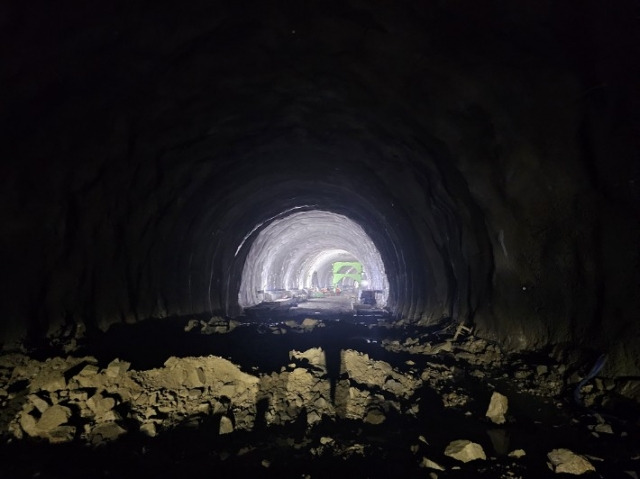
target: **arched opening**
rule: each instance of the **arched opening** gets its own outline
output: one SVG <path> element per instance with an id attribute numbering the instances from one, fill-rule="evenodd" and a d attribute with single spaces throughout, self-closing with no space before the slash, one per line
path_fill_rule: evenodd
<path id="1" fill-rule="evenodd" d="M 259 232 L 248 253 L 244 264 L 238 298 L 239 305 L 244 308 L 256 305 L 265 299 L 265 293 L 271 291 L 307 289 L 330 289 L 339 286 L 375 292 L 378 306 L 385 307 L 389 294 L 389 285 L 381 255 L 372 240 L 360 225 L 345 216 L 328 211 L 311 210 L 291 214 L 274 220 Z M 355 264 L 359 264 L 360 282 L 351 271 Z"/>

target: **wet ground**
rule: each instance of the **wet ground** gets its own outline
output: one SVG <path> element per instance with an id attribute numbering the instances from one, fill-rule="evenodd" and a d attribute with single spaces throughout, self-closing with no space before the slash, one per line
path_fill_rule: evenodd
<path id="1" fill-rule="evenodd" d="M 215 423 L 189 424 L 151 438 L 132 432 L 117 441 L 94 449 L 77 443 L 52 445 L 36 440 L 8 440 L 1 447 L 0 477 L 15 478 L 157 477 L 289 477 L 293 478 L 346 477 L 461 477 L 514 478 L 564 477 L 549 471 L 546 454 L 554 448 L 567 448 L 587 457 L 597 470 L 583 477 L 623 478 L 636 477 L 640 468 L 640 434 L 634 408 L 617 411 L 577 406 L 570 386 L 553 398 L 524 392 L 513 379 L 508 361 L 497 368 L 474 365 L 452 353 L 425 355 L 388 351 L 382 343 L 428 333 L 437 342 L 451 335 L 440 328 L 386 328 L 382 312 L 369 311 L 357 316 L 356 312 L 330 309 L 311 315 L 323 323 L 309 331 L 286 327 L 286 321 L 301 320 L 296 311 L 270 312 L 267 317 L 248 319 L 226 334 L 184 333 L 186 318 L 144 322 L 134 326 L 115 327 L 95 341 L 87 342 L 74 354 L 95 356 L 104 366 L 116 357 L 131 362 L 133 370 L 160 367 L 168 357 L 218 355 L 227 358 L 252 375 L 280 370 L 289 360 L 289 351 L 321 347 L 325 351 L 329 378 L 339 379 L 340 350 L 351 349 L 367 353 L 373 359 L 387 362 L 400 371 L 440 367 L 451 376 L 437 391 L 426 382 L 413 399 L 420 407 L 416 417 L 389 414 L 382 424 L 374 425 L 352 420 L 327 419 L 309 429 L 303 419 L 287 426 L 262 427 L 220 436 Z M 463 463 L 442 454 L 448 444 L 456 439 L 467 439 L 482 445 L 488 459 Z M 508 422 L 499 426 L 484 416 L 493 390 L 509 397 Z M 593 426 L 603 421 L 612 426 L 613 434 L 594 434 Z M 425 457 L 441 465 L 445 471 L 419 467 Z M 459 406 L 447 405 L 444 396 L 468 398 Z M 519 459 L 507 455 L 518 448 L 527 454 Z M 304 316 L 314 312 L 307 307 Z"/>

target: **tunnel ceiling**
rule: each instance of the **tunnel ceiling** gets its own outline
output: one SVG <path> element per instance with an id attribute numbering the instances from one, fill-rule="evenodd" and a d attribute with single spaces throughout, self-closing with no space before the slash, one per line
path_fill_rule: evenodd
<path id="1" fill-rule="evenodd" d="M 342 261 L 353 261 L 362 263 L 369 289 L 383 291 L 379 306 L 385 306 L 388 293 L 388 282 L 381 256 L 372 240 L 358 224 L 344 216 L 325 211 L 310 210 L 302 212 L 296 212 L 273 221 L 259 232 L 246 257 L 243 269 L 239 297 L 239 305 L 245 307 L 257 304 L 261 298 L 257 291 L 281 289 L 300 289 L 313 287 L 313 274 L 316 273 L 321 288 L 332 288 L 332 263 Z"/>
<path id="2" fill-rule="evenodd" d="M 5 276 L 2 337 L 8 342 L 28 334 L 34 338 L 82 323 L 90 329 L 149 318 L 203 314 L 240 314 L 243 290 L 243 269 L 251 268 L 261 231 L 279 226 L 289 212 L 325 211 L 359 226 L 379 253 L 388 281 L 388 306 L 397 319 L 430 323 L 447 316 L 477 324 L 478 332 L 514 348 L 569 343 L 611 352 L 620 365 L 638 360 L 638 210 L 638 51 L 635 4 L 624 1 L 606 7 L 597 2 L 490 2 L 481 7 L 472 1 L 363 3 L 351 0 L 280 6 L 261 1 L 230 5 L 196 1 L 178 8 L 159 3 L 147 8 L 135 2 L 111 2 L 68 9 L 52 5 L 11 2 L 2 6 L 2 129 L 5 140 L 1 179 Z"/>

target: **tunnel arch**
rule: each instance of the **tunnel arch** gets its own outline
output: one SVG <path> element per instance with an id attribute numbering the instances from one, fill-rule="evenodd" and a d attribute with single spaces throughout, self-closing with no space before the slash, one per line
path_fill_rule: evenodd
<path id="1" fill-rule="evenodd" d="M 313 273 L 317 272 L 320 279 L 320 287 L 329 287 L 327 272 L 334 261 L 355 260 L 361 262 L 368 275 L 369 289 L 381 291 L 379 305 L 385 306 L 388 298 L 389 284 L 381 256 L 373 242 L 360 225 L 345 216 L 332 212 L 312 209 L 307 211 L 295 212 L 274 220 L 262 228 L 247 253 L 243 267 L 238 302 L 241 307 L 253 306 L 262 300 L 258 291 L 277 289 L 294 289 L 311 288 Z"/>

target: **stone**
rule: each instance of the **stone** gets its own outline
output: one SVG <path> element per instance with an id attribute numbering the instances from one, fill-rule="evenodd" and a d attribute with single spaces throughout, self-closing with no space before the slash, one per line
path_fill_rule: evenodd
<path id="1" fill-rule="evenodd" d="M 66 423 L 71 416 L 71 410 L 68 408 L 58 404 L 50 407 L 45 411 L 37 422 L 36 425 L 37 430 L 45 434 L 57 427 Z"/>
<path id="2" fill-rule="evenodd" d="M 613 434 L 613 430 L 610 424 L 599 424 L 595 426 L 595 431 L 599 433 L 609 434 Z"/>
<path id="3" fill-rule="evenodd" d="M 520 458 L 525 456 L 526 454 L 526 452 L 522 449 L 517 449 L 513 451 L 511 451 L 508 455 L 508 457 L 516 458 Z"/>
<path id="4" fill-rule="evenodd" d="M 50 404 L 46 401 L 36 394 L 31 394 L 27 397 L 31 403 L 40 413 L 44 413 L 44 411 L 50 407 Z"/>
<path id="5" fill-rule="evenodd" d="M 32 390 L 36 391 L 40 390 L 53 392 L 65 389 L 67 385 L 66 381 L 62 372 L 58 371 L 43 371 L 32 381 L 31 386 Z"/>
<path id="6" fill-rule="evenodd" d="M 451 457 L 465 463 L 479 459 L 486 460 L 486 456 L 481 445 L 472 442 L 468 440 L 454 440 L 446 448 L 444 454 L 449 457 Z"/>
<path id="7" fill-rule="evenodd" d="M 80 376 L 88 377 L 93 376 L 99 373 L 99 368 L 97 365 L 93 364 L 88 364 L 77 374 Z"/>
<path id="8" fill-rule="evenodd" d="M 364 422 L 375 425 L 383 423 L 386 419 L 384 412 L 377 408 L 373 408 L 369 410 L 364 418 Z"/>
<path id="9" fill-rule="evenodd" d="M 67 425 L 63 425 L 55 428 L 49 431 L 48 432 L 45 437 L 50 443 L 55 444 L 70 442 L 75 438 L 76 428 L 73 426 Z"/>
<path id="10" fill-rule="evenodd" d="M 150 437 L 154 437 L 157 435 L 157 431 L 155 423 L 151 422 L 147 422 L 149 423 L 145 423 L 140 426 L 140 432 L 146 436 Z"/>
<path id="11" fill-rule="evenodd" d="M 203 387 L 206 382 L 206 376 L 202 367 L 193 367 L 186 369 L 186 377 L 184 381 L 184 385 L 188 388 L 196 388 Z"/>
<path id="12" fill-rule="evenodd" d="M 69 391 L 69 398 L 71 401 L 82 402 L 86 402 L 88 398 L 88 394 L 87 391 L 81 390 L 75 389 L 77 390 L 73 390 Z"/>
<path id="13" fill-rule="evenodd" d="M 443 471 L 445 470 L 445 468 L 434 461 L 431 460 L 426 457 L 423 457 L 421 462 L 420 465 L 421 468 L 426 468 L 438 470 Z"/>
<path id="14" fill-rule="evenodd" d="M 125 429 L 115 422 L 105 422 L 99 424 L 92 429 L 90 434 L 91 444 L 98 445 L 104 442 L 113 441 L 117 439 L 128 432 Z"/>
<path id="15" fill-rule="evenodd" d="M 114 359 L 107 367 L 105 373 L 108 377 L 114 378 L 118 377 L 126 373 L 126 371 L 130 368 L 131 364 L 130 362 L 122 361 L 118 359 Z"/>
<path id="16" fill-rule="evenodd" d="M 97 417 L 101 417 L 114 408 L 116 403 L 114 398 L 108 397 L 104 397 L 101 393 L 97 393 L 86 401 L 87 406 L 90 408 Z"/>
<path id="17" fill-rule="evenodd" d="M 491 397 L 489 406 L 486 415 L 490 420 L 496 424 L 504 424 L 506 420 L 505 415 L 508 409 L 508 398 L 500 393 L 494 391 Z"/>
<path id="18" fill-rule="evenodd" d="M 633 378 L 622 381 L 618 388 L 621 395 L 640 403 L 640 379 Z"/>
<path id="19" fill-rule="evenodd" d="M 537 376 L 541 376 L 547 374 L 548 372 L 548 366 L 544 365 L 537 365 L 536 368 L 536 374 Z"/>
<path id="20" fill-rule="evenodd" d="M 221 416 L 220 420 L 219 433 L 221 435 L 232 433 L 234 431 L 234 427 L 232 422 L 229 418 L 225 416 Z"/>
<path id="21" fill-rule="evenodd" d="M 437 354 L 441 352 L 452 352 L 453 350 L 453 346 L 451 341 L 446 341 L 435 345 L 431 347 L 431 354 Z"/>
<path id="22" fill-rule="evenodd" d="M 28 435 L 32 437 L 38 436 L 40 432 L 36 427 L 37 421 L 32 415 L 25 411 L 20 414 L 19 420 L 19 424 L 22 430 Z"/>
<path id="23" fill-rule="evenodd" d="M 313 329 L 317 326 L 319 321 L 315 319 L 310 318 L 306 318 L 302 321 L 301 325 L 301 329 L 302 328 L 309 331 Z"/>
<path id="24" fill-rule="evenodd" d="M 200 326 L 200 321 L 196 319 L 192 319 L 188 321 L 184 328 L 185 333 L 186 332 L 189 332 L 196 328 Z"/>
<path id="25" fill-rule="evenodd" d="M 325 354 L 322 348 L 312 348 L 305 351 L 301 352 L 294 350 L 290 351 L 289 356 L 291 360 L 296 359 L 294 360 L 301 361 L 306 360 L 310 365 L 321 369 L 326 371 L 326 365 Z"/>
<path id="26" fill-rule="evenodd" d="M 578 475 L 595 470 L 594 466 L 583 456 L 576 454 L 568 449 L 561 448 L 559 449 L 555 449 L 548 453 L 547 456 L 551 464 L 550 465 L 551 469 L 556 473 L 564 473 Z"/>

